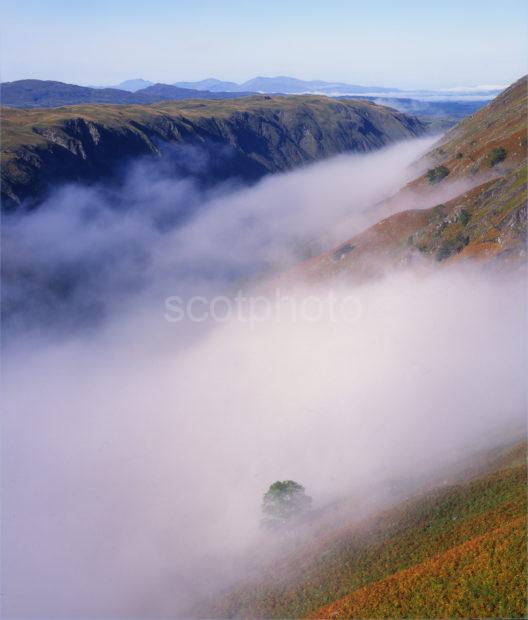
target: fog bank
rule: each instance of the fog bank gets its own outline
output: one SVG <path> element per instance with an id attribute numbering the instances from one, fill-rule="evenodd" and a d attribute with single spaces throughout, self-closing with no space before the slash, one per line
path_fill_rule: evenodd
<path id="1" fill-rule="evenodd" d="M 342 317 L 258 322 L 252 326 L 236 317 L 218 323 L 167 322 L 164 317 L 166 294 L 212 296 L 299 259 L 313 241 L 318 247 L 349 236 L 377 218 L 375 205 L 413 175 L 407 166 L 424 148 L 423 140 L 362 157 L 343 157 L 266 180 L 251 188 L 223 187 L 205 195 L 184 180 L 146 175 L 144 166 L 132 170 L 124 192 L 128 209 L 120 210 L 104 188 L 62 188 L 45 208 L 8 230 L 12 274 L 24 264 L 31 278 L 9 282 L 11 299 L 20 321 L 11 323 L 13 336 L 4 356 L 2 444 L 3 609 L 7 618 L 185 617 L 189 607 L 240 575 L 247 554 L 256 561 L 267 548 L 259 528 L 261 494 L 278 478 L 302 482 L 317 508 L 365 487 L 370 496 L 357 498 L 358 512 L 383 500 L 384 481 L 422 476 L 472 451 L 524 433 L 526 381 L 526 294 L 523 276 L 469 266 L 447 267 L 426 273 L 396 272 L 356 288 L 340 285 L 331 291 L 338 301 L 353 295 L 361 312 L 351 321 Z M 73 284 L 66 297 L 44 286 L 64 265 L 74 270 Z M 295 293 L 324 298 L 330 286 Z M 60 317 L 51 334 L 46 324 L 51 312 Z M 181 219 L 167 223 L 166 217 L 180 205 Z M 99 314 L 97 322 L 89 321 L 91 309 Z M 33 328 L 22 333 L 21 328 L 31 319 Z"/>
<path id="2" fill-rule="evenodd" d="M 189 176 L 176 175 L 171 155 L 160 161 L 146 158 L 133 164 L 118 187 L 69 185 L 58 189 L 30 217 L 4 218 L 2 236 L 4 322 L 11 332 L 26 333 L 31 329 L 61 332 L 95 324 L 117 312 L 128 311 L 133 304 L 143 307 L 148 296 L 158 302 L 169 294 L 187 295 L 222 290 L 236 281 L 245 280 L 263 272 L 282 269 L 339 242 L 379 219 L 375 205 L 417 174 L 411 163 L 430 147 L 433 138 L 410 140 L 367 155 L 343 155 L 284 174 L 271 176 L 248 188 L 227 183 L 206 190 L 192 179 L 195 170 L 203 174 L 209 164 L 206 155 L 193 147 L 186 162 Z M 176 157 L 179 163 L 184 156 L 179 150 Z"/>

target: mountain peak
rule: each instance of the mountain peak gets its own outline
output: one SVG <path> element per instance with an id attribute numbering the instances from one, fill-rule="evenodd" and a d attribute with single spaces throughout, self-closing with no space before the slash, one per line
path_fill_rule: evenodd
<path id="1" fill-rule="evenodd" d="M 129 79 L 122 82 L 112 87 L 118 89 L 125 90 L 131 92 L 135 92 L 153 85 L 153 82 L 145 80 L 141 78 L 137 78 L 133 79 Z"/>

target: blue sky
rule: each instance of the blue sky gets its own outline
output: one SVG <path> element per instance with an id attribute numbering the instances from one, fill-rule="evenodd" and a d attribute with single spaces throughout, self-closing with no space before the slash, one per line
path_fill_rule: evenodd
<path id="1" fill-rule="evenodd" d="M 265 1 L 217 0 L 172 1 L 102 0 L 4 0 L 1 9 L 2 81 L 27 78 L 51 79 L 86 84 L 111 84 L 136 77 L 165 82 L 201 79 L 212 76 L 240 82 L 257 75 L 290 75 L 305 79 L 339 80 L 359 84 L 412 88 L 423 87 L 440 88 L 482 84 L 507 84 L 528 71 L 528 0 L 363 0 L 269 0 Z"/>

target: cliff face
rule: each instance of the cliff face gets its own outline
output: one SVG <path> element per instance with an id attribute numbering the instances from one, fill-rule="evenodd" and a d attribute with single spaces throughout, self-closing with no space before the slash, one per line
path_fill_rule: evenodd
<path id="1" fill-rule="evenodd" d="M 254 180 L 268 173 L 283 171 L 339 153 L 370 151 L 395 141 L 420 135 L 424 132 L 424 126 L 419 120 L 382 106 L 360 101 L 336 101 L 323 97 L 259 97 L 233 101 L 209 102 L 204 101 L 170 102 L 153 106 L 75 106 L 57 109 L 21 110 L 3 108 L 2 191 L 4 209 L 14 209 L 26 200 L 29 205 L 36 203 L 51 185 L 61 182 L 97 180 L 110 177 L 131 158 L 147 155 L 162 156 L 173 145 L 192 145 L 201 149 L 208 160 L 207 180 L 219 180 L 232 177 Z"/>

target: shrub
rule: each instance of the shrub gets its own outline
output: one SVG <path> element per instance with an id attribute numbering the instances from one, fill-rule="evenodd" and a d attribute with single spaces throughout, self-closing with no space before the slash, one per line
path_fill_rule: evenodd
<path id="1" fill-rule="evenodd" d="M 444 179 L 450 172 L 448 168 L 442 165 L 431 169 L 429 169 L 426 174 L 429 183 L 433 185 L 438 183 Z"/>
<path id="2" fill-rule="evenodd" d="M 436 260 L 440 262 L 448 258 L 452 255 L 461 252 L 464 248 L 469 242 L 469 236 L 459 236 L 453 239 L 446 240 L 442 245 L 437 252 L 436 256 Z"/>
<path id="3" fill-rule="evenodd" d="M 507 150 L 503 147 L 499 147 L 492 149 L 489 155 L 489 163 L 490 167 L 493 167 L 506 159 L 507 155 Z"/>
<path id="4" fill-rule="evenodd" d="M 459 221 L 465 226 L 466 226 L 471 218 L 471 213 L 467 210 L 463 208 L 460 212 L 459 215 Z"/>

